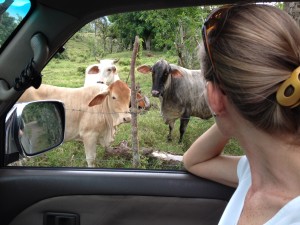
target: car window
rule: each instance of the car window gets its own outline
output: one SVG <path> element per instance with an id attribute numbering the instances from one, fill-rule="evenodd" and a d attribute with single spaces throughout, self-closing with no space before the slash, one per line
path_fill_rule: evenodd
<path id="1" fill-rule="evenodd" d="M 105 147 L 100 145 L 111 137 L 102 131 L 110 128 L 103 125 L 101 119 L 114 113 L 121 114 L 118 110 L 113 111 L 89 112 L 83 104 L 87 105 L 92 97 L 88 99 L 81 96 L 68 101 L 81 102 L 65 106 L 68 114 L 75 118 L 70 129 L 71 140 L 67 140 L 59 147 L 42 155 L 21 161 L 24 166 L 77 167 L 88 167 L 87 158 L 85 151 L 93 151 L 93 143 L 87 141 L 85 147 L 82 141 L 76 141 L 76 139 L 91 138 L 97 139 L 95 167 L 106 168 L 127 168 L 183 170 L 182 155 L 196 139 L 214 123 L 214 117 L 203 113 L 203 117 L 179 115 L 174 106 L 168 121 L 164 120 L 163 109 L 159 95 L 155 95 L 152 89 L 152 72 L 140 72 L 137 68 L 143 66 L 153 66 L 159 59 L 165 59 L 168 63 L 179 65 L 188 69 L 195 70 L 201 70 L 198 57 L 198 45 L 202 41 L 201 28 L 205 18 L 211 10 L 211 6 L 146 11 L 118 14 L 99 18 L 87 24 L 72 37 L 64 46 L 65 51 L 55 55 L 42 72 L 43 76 L 43 84 L 77 89 L 84 87 L 88 75 L 92 77 L 100 74 L 99 70 L 114 71 L 118 74 L 119 78 L 130 87 L 133 82 L 130 75 L 134 44 L 137 36 L 139 41 L 139 48 L 134 69 L 136 88 L 140 93 L 147 107 L 142 106 L 135 111 L 131 109 L 131 115 L 137 115 L 137 125 L 133 130 L 133 122 L 123 123 L 116 127 L 114 140 Z M 233 139 L 226 147 L 225 151 L 237 155 L 243 154 L 240 147 Z M 180 143 L 180 116 L 182 121 L 190 119 Z M 173 94 L 182 98 L 191 87 L 186 87 L 186 90 L 173 90 Z M 167 122 L 174 120 L 173 133 L 169 136 L 169 126 Z M 92 82 L 107 82 L 103 80 L 90 78 Z M 90 123 L 85 128 L 80 128 L 80 123 Z M 93 119 L 94 114 L 98 115 L 98 119 Z M 96 130 L 92 127 L 99 122 Z M 86 132 L 87 136 L 81 133 Z M 184 111 L 184 107 L 179 108 Z M 80 118 L 79 113 L 83 113 Z"/>
<path id="2" fill-rule="evenodd" d="M 5 42 L 16 29 L 30 10 L 31 4 L 30 0 L 0 0 L 0 46 L 2 46 Z"/>

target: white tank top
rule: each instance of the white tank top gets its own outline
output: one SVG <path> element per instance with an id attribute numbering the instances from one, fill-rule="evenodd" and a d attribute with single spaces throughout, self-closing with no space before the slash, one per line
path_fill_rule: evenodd
<path id="1" fill-rule="evenodd" d="M 229 202 L 219 222 L 219 225 L 237 225 L 240 215 L 242 211 L 246 195 L 251 183 L 251 177 L 249 164 L 245 155 L 240 160 L 237 167 L 237 172 L 239 180 L 239 184 L 235 192 Z M 263 225 L 300 225 L 300 195 L 289 202 L 283 207 L 268 221 Z"/>

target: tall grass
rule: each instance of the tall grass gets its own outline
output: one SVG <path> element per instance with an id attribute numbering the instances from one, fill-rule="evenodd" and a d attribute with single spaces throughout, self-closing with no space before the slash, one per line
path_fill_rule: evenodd
<path id="1" fill-rule="evenodd" d="M 165 152 L 178 155 L 182 155 L 196 139 L 214 123 L 214 119 L 204 120 L 193 117 L 191 118 L 181 144 L 178 144 L 179 136 L 179 119 L 175 124 L 173 135 L 173 141 L 167 142 L 168 126 L 164 123 L 160 113 L 160 104 L 158 99 L 151 96 L 151 90 L 152 80 L 151 75 L 146 75 L 135 72 L 136 82 L 140 86 L 142 93 L 150 99 L 151 105 L 151 109 L 138 115 L 138 137 L 140 149 L 147 149 Z M 89 52 L 88 45 L 81 39 L 78 41 L 75 37 L 66 44 L 66 51 L 60 56 L 52 59 L 42 72 L 43 76 L 43 83 L 59 86 L 68 87 L 81 87 L 84 82 L 84 73 L 87 66 L 93 63 L 97 63 L 95 57 L 89 57 Z M 33 158 L 26 162 L 26 165 L 34 166 L 67 167 L 86 167 L 85 154 L 82 142 L 70 141 L 64 143 L 59 147 L 40 156 Z M 97 167 L 108 168 L 132 168 L 131 157 L 126 156 L 107 156 L 103 148 L 99 145 L 97 148 L 97 159 L 96 163 Z M 129 51 L 106 55 L 106 58 L 110 58 L 119 59 L 118 66 L 119 75 L 122 80 L 130 84 L 129 74 L 130 70 L 131 54 L 133 54 Z M 145 155 L 141 155 L 141 168 L 150 169 L 182 169 L 182 163 L 164 162 Z M 137 60 L 136 66 L 144 64 L 153 65 L 158 59 L 163 58 L 172 63 L 176 63 L 176 56 L 162 53 L 163 52 L 150 52 L 143 51 Z M 121 124 L 117 129 L 115 139 L 111 146 L 115 147 L 119 146 L 121 142 L 127 143 L 127 147 L 131 147 L 131 124 Z M 225 153 L 236 155 L 243 154 L 238 144 L 233 139 L 225 148 Z"/>

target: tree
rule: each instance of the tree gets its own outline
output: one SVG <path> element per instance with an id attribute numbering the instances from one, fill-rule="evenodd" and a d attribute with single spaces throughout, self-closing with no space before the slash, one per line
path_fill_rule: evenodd
<path id="1" fill-rule="evenodd" d="M 0 4 L 0 21 L 1 23 L 2 16 L 10 6 L 13 2 L 13 0 L 5 0 L 4 2 Z"/>
<path id="2" fill-rule="evenodd" d="M 1 21 L 0 24 L 0 46 L 4 43 L 9 36 L 14 30 L 16 28 L 17 24 L 14 18 L 15 17 L 10 17 L 8 13 L 6 12 L 5 11 L 2 15 Z"/>
<path id="3" fill-rule="evenodd" d="M 109 29 L 110 24 L 108 19 L 105 15 L 105 17 L 101 17 L 90 22 L 80 29 L 79 34 L 82 36 L 89 36 L 93 38 L 90 38 L 88 44 L 90 47 L 92 56 L 98 58 L 103 56 L 104 52 L 112 52 L 112 43 L 110 31 L 110 27 Z"/>
<path id="4" fill-rule="evenodd" d="M 147 40 L 148 37 L 147 37 L 150 32 L 151 34 L 151 27 L 148 27 L 148 24 L 145 24 L 145 22 L 142 18 L 143 16 L 143 12 L 133 12 L 129 13 L 126 13 L 113 15 L 108 17 L 110 22 L 112 23 L 110 28 L 112 33 L 122 44 L 124 49 L 132 49 L 132 45 L 136 36 L 140 36 L 143 40 Z"/>
<path id="5" fill-rule="evenodd" d="M 123 43 L 125 48 L 132 48 L 132 44 L 136 35 L 137 35 L 144 40 L 144 48 L 147 50 L 166 50 L 175 49 L 174 43 L 178 37 L 179 27 L 184 28 L 185 34 L 185 38 L 187 39 L 192 35 L 197 34 L 198 37 L 200 33 L 199 31 L 203 22 L 202 18 L 203 16 L 203 8 L 199 7 L 191 7 L 187 8 L 168 9 L 134 12 L 113 15 L 108 17 L 112 25 L 112 31 Z"/>
<path id="6" fill-rule="evenodd" d="M 200 68 L 200 64 L 198 56 L 198 47 L 200 42 L 202 38 L 201 33 L 202 26 L 207 15 L 211 9 L 210 7 L 201 7 L 195 8 L 195 7 L 190 10 L 185 10 L 187 9 L 172 11 L 178 15 L 177 20 L 177 25 L 176 34 L 174 42 L 175 47 L 178 58 L 178 65 L 188 68 Z"/>
<path id="7" fill-rule="evenodd" d="M 135 36 L 139 36 L 143 41 L 143 48 L 147 50 L 169 51 L 178 56 L 178 64 L 188 68 L 193 68 L 200 67 L 198 58 L 197 57 L 197 47 L 202 38 L 201 35 L 201 28 L 204 21 L 211 8 L 205 7 L 189 7 L 187 8 L 180 8 L 157 10 L 134 12 L 113 15 L 108 17 L 111 24 L 111 31 L 118 39 L 122 44 L 124 49 L 132 49 L 132 46 Z"/>
<path id="8" fill-rule="evenodd" d="M 107 17 L 101 17 L 95 20 L 94 21 L 95 34 L 95 38 L 98 37 L 100 38 L 103 48 L 104 52 L 106 49 L 106 39 L 108 38 L 109 34 L 109 22 Z"/>
<path id="9" fill-rule="evenodd" d="M 283 9 L 290 15 L 294 18 L 298 25 L 300 25 L 300 3 L 298 2 L 285 2 L 283 5 Z"/>

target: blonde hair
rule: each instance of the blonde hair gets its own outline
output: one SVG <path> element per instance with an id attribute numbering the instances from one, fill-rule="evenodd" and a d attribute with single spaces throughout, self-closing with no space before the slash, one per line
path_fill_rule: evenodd
<path id="1" fill-rule="evenodd" d="M 285 12 L 275 7 L 268 5 L 263 5 L 249 4 L 242 6 L 238 6 L 231 8 L 225 23 L 216 40 L 213 44 L 209 46 L 218 78 L 219 82 L 217 83 L 224 92 L 240 112 L 242 116 L 259 128 L 270 133 L 284 132 L 293 134 L 300 133 L 300 107 L 291 108 L 280 106 L 276 101 L 276 93 L 281 83 L 289 77 L 293 70 L 300 66 L 300 29 L 294 20 Z M 206 80 L 214 81 L 213 77 L 217 75 L 211 70 L 211 64 L 206 53 L 203 50 L 200 57 L 202 70 Z"/>

